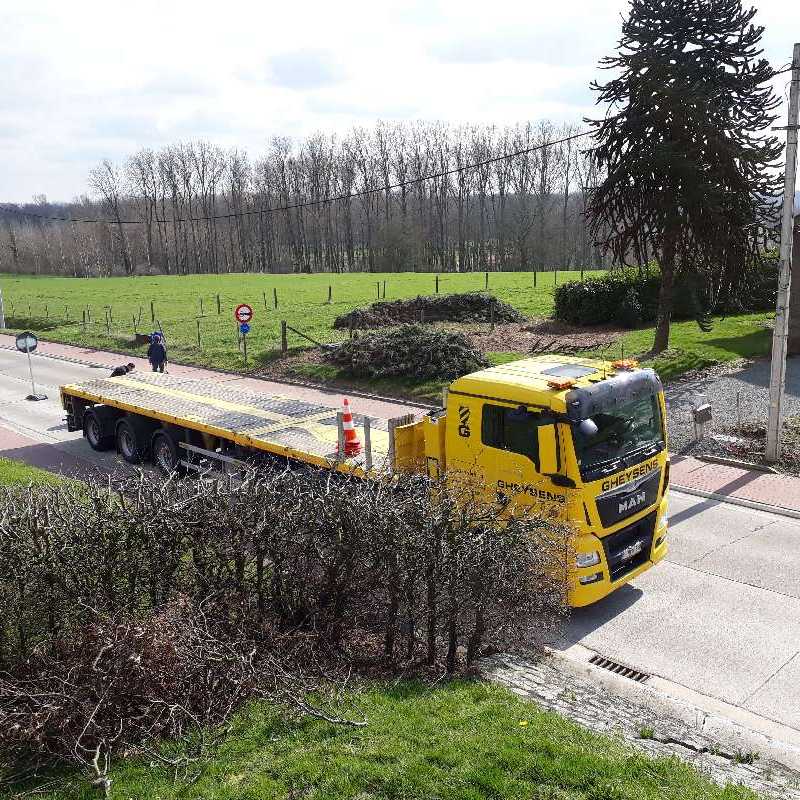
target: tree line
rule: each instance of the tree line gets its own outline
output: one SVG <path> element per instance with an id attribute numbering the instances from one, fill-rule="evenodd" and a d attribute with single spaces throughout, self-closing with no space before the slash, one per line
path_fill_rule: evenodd
<path id="1" fill-rule="evenodd" d="M 293 272 L 526 270 L 599 265 L 602 257 L 594 250 L 583 218 L 590 188 L 598 182 L 597 170 L 580 139 L 560 142 L 578 128 L 544 121 L 499 128 L 492 126 L 451 126 L 441 123 L 379 123 L 371 130 L 356 128 L 341 138 L 321 132 L 299 141 L 277 136 L 256 160 L 240 149 L 225 150 L 206 141 L 182 142 L 156 150 L 140 149 L 120 165 L 105 160 L 89 172 L 89 194 L 67 204 L 51 204 L 42 196 L 16 210 L 33 214 L 105 221 L 85 223 L 51 221 L 0 209 L 0 271 L 85 276 L 138 273 L 189 274 L 248 271 Z M 328 197 L 346 198 L 320 204 Z"/>

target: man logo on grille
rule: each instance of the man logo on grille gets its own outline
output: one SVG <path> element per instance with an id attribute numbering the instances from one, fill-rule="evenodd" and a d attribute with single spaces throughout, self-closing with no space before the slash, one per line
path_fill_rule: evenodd
<path id="1" fill-rule="evenodd" d="M 619 506 L 618 513 L 621 514 L 636 508 L 646 502 L 646 491 L 641 491 L 619 502 Z"/>
<path id="2" fill-rule="evenodd" d="M 471 434 L 469 425 L 470 417 L 470 408 L 465 406 L 459 406 L 459 415 L 460 423 L 458 429 L 459 435 L 464 438 L 469 438 Z"/>

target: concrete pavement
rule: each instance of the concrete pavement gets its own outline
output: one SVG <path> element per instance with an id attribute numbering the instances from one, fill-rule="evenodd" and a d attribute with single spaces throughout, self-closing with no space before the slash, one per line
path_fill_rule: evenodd
<path id="1" fill-rule="evenodd" d="M 574 610 L 559 649 L 578 642 L 600 654 L 788 726 L 800 730 L 800 693 L 796 688 L 800 679 L 800 524 L 784 517 L 673 492 L 670 501 L 670 551 L 665 562 L 595 606 Z"/>
<path id="2" fill-rule="evenodd" d="M 666 561 L 598 605 L 574 612 L 559 646 L 565 650 L 574 643 L 704 695 L 800 730 L 800 693 L 795 688 L 800 680 L 800 521 L 672 491 L 671 505 L 670 552 Z M 69 473 L 80 467 L 120 468 L 115 455 L 93 453 L 78 434 L 67 434 L 58 400 L 58 384 L 107 374 L 108 367 L 129 360 L 125 357 L 46 343 L 41 348 L 57 358 L 40 355 L 34 357 L 35 376 L 50 398 L 37 404 L 23 399 L 28 392 L 27 361 L 22 354 L 0 349 L 0 454 L 50 467 L 61 465 Z M 275 394 L 296 396 L 336 406 L 342 394 L 174 366 L 174 374 L 206 375 Z M 416 409 L 379 400 L 358 400 L 359 409 L 376 416 L 391 416 Z M 749 474 L 736 485 L 755 486 L 765 476 Z M 66 357 L 106 364 L 102 369 L 59 359 Z M 716 480 L 731 482 L 723 468 Z M 11 337 L 0 337 L 0 346 L 12 343 Z M 676 464 L 677 477 L 681 477 L 684 462 Z"/>

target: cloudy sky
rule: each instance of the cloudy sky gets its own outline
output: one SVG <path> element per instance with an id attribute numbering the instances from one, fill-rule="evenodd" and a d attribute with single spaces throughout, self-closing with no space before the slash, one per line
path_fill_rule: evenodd
<path id="1" fill-rule="evenodd" d="M 339 131 L 380 120 L 420 119 L 503 124 L 544 118 L 575 122 L 593 111 L 589 82 L 598 76 L 597 60 L 614 49 L 626 0 L 520 0 L 404 0 L 355 0 L 290 2 L 143 0 L 133 3 L 40 1 L 26 3 L 0 2 L 0 200 L 22 202 L 44 193 L 51 200 L 68 200 L 85 191 L 87 171 L 104 157 L 119 161 L 141 146 L 156 147 L 182 139 L 206 138 L 225 147 L 241 146 L 256 155 L 273 135 L 302 136 L 316 130 Z M 766 54 L 777 67 L 790 60 L 792 42 L 800 39 L 800 1 L 757 0 L 766 29 Z"/>

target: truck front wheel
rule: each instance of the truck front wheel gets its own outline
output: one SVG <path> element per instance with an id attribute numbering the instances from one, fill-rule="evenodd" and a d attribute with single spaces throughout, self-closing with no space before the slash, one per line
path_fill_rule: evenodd
<path id="1" fill-rule="evenodd" d="M 155 433 L 152 440 L 151 451 L 153 464 L 165 475 L 170 475 L 178 471 L 180 467 L 180 459 L 177 446 L 172 436 L 166 431 L 162 429 Z"/>

